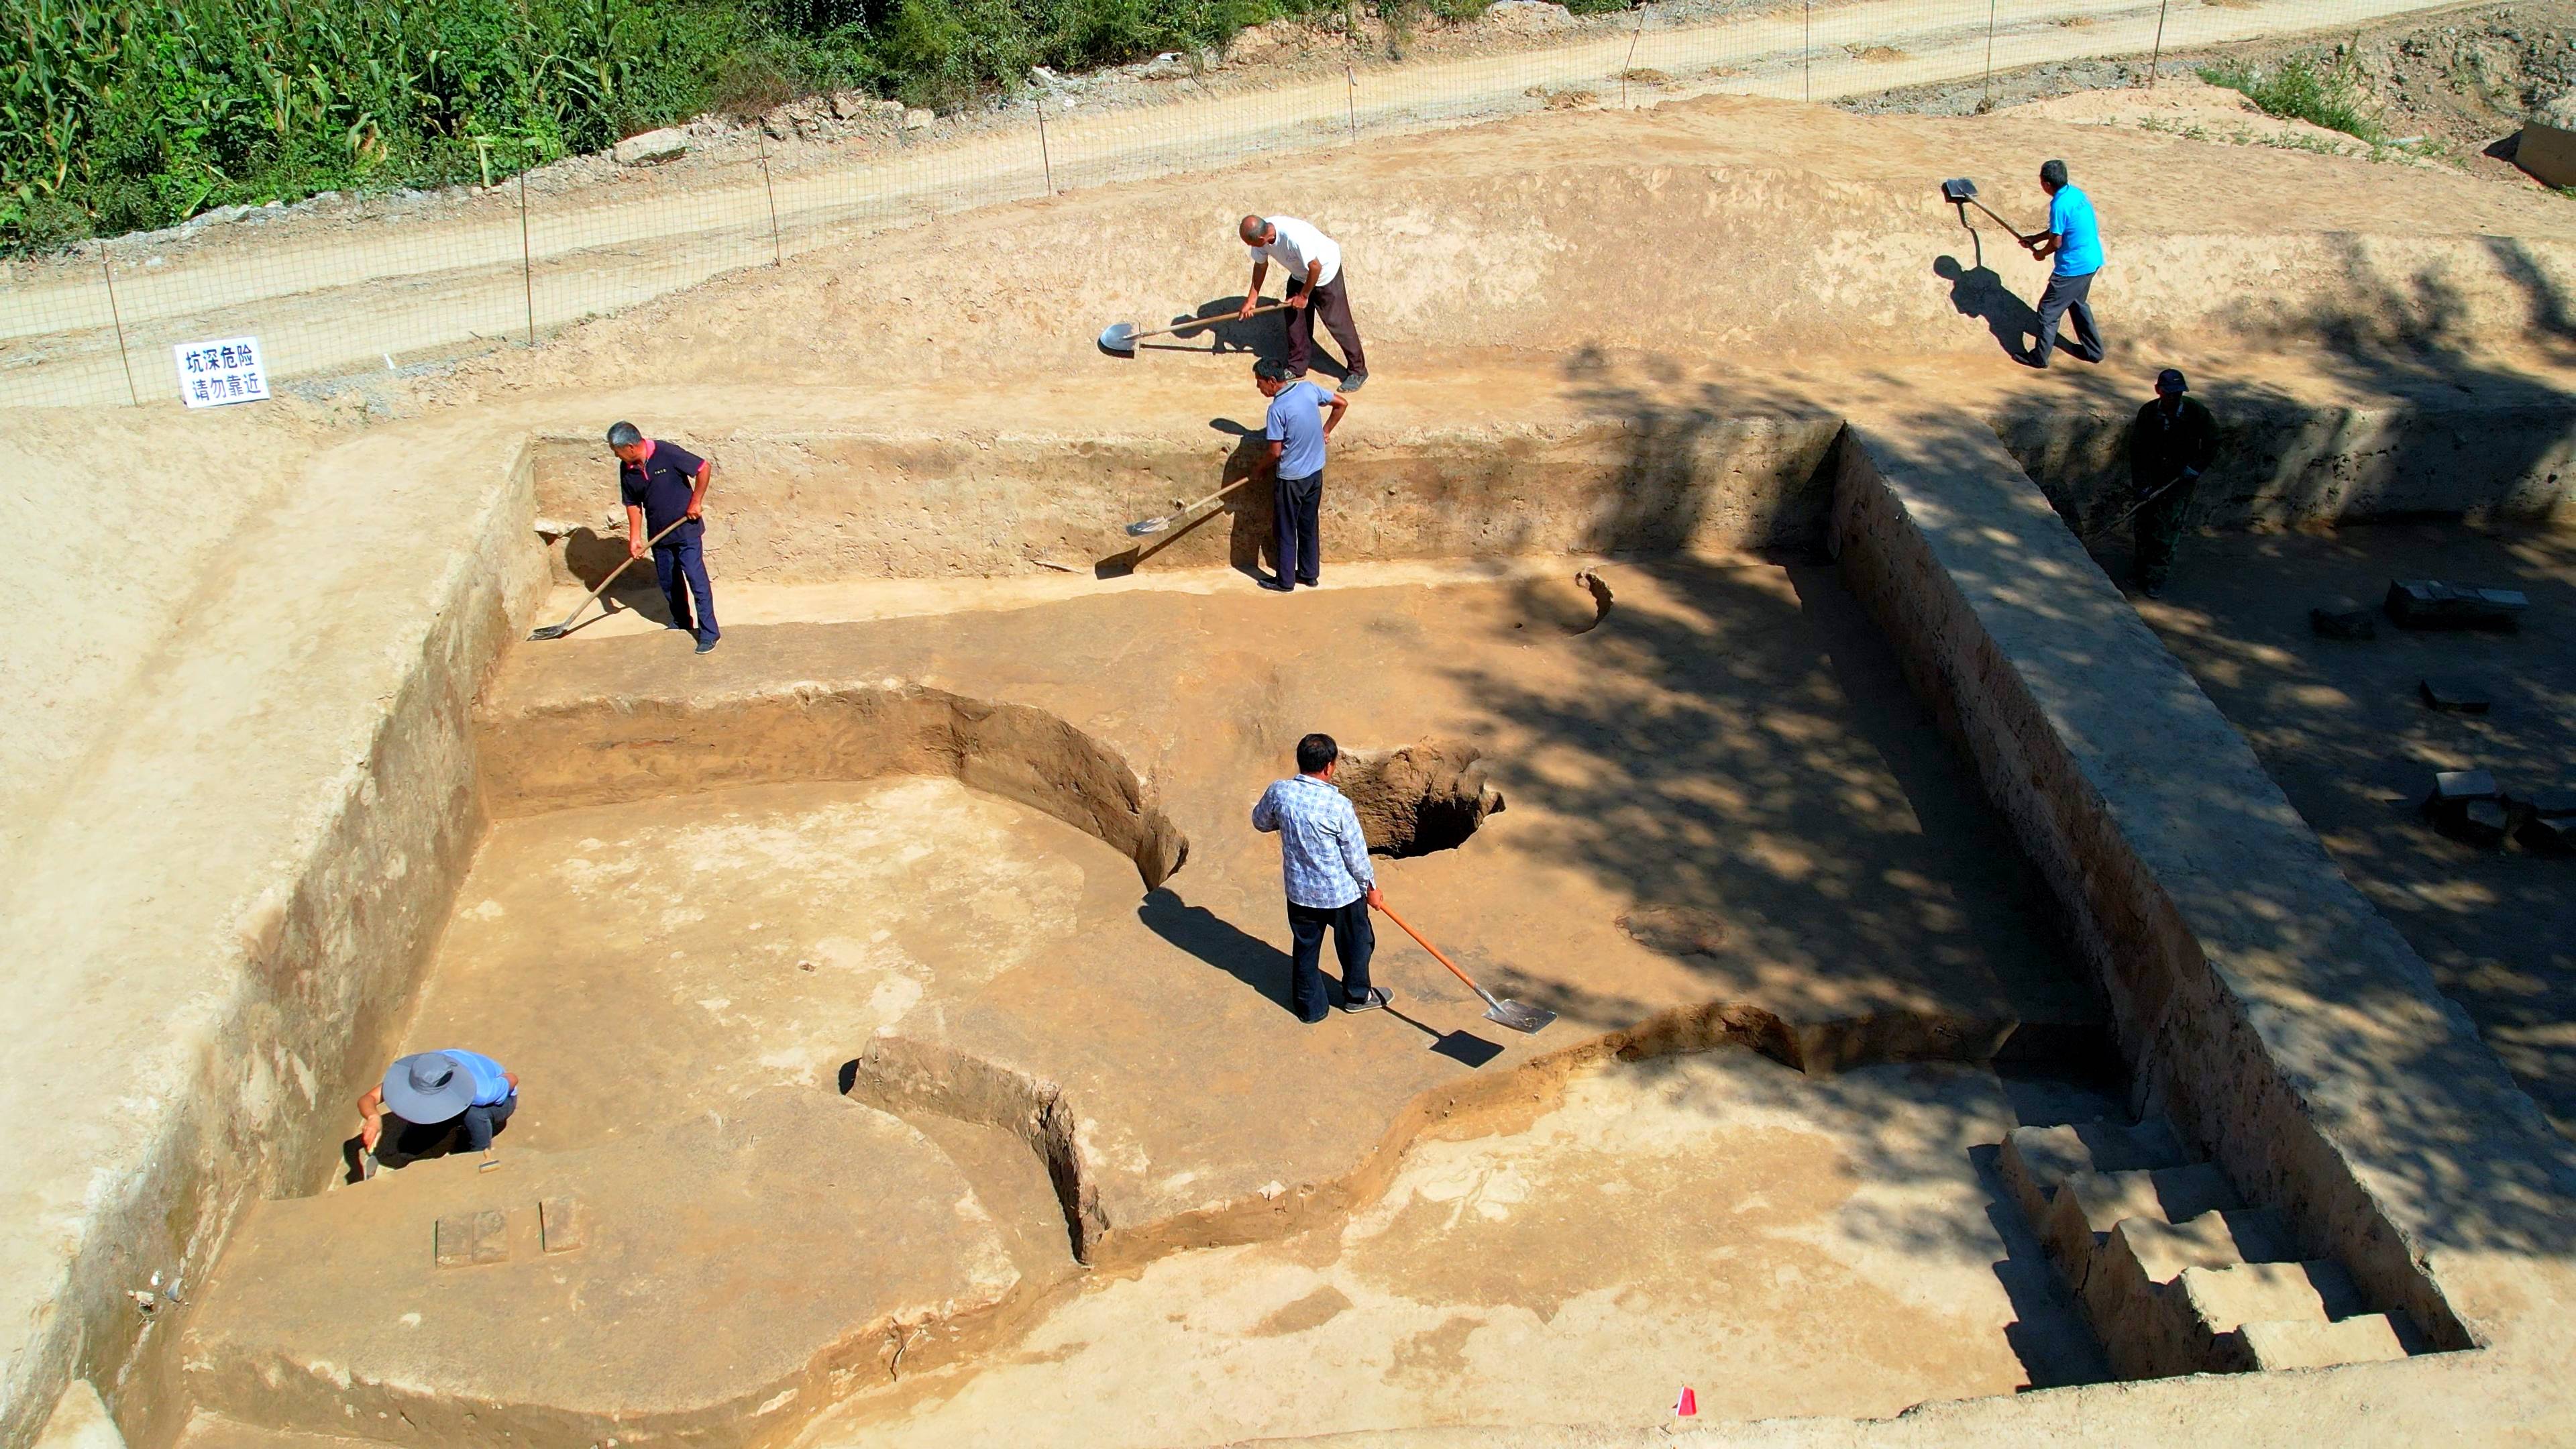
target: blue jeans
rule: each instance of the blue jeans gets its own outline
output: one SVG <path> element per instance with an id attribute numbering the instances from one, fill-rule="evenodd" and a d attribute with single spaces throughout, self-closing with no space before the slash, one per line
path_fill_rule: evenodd
<path id="1" fill-rule="evenodd" d="M 658 584 L 667 599 L 673 624 L 708 640 L 721 637 L 712 603 L 711 585 L 703 561 L 703 523 L 684 525 L 652 548 Z M 695 611 L 691 606 L 691 594 L 695 599 Z"/>

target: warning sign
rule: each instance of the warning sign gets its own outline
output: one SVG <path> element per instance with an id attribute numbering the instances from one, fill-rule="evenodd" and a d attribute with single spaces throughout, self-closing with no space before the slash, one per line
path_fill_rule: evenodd
<path id="1" fill-rule="evenodd" d="M 256 337 L 240 337 L 226 340 L 177 345 L 174 352 L 184 402 L 192 408 L 265 400 L 269 397 L 266 369 Z"/>

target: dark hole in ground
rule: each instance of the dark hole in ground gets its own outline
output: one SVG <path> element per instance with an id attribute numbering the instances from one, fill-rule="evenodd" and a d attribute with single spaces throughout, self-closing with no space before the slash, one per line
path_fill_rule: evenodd
<path id="1" fill-rule="evenodd" d="M 1432 741 L 1388 751 L 1349 751 L 1344 754 L 1334 782 L 1353 803 L 1372 853 L 1402 858 L 1458 847 L 1491 815 L 1505 808 L 1502 794 L 1488 783 L 1479 748 L 1457 741 Z"/>

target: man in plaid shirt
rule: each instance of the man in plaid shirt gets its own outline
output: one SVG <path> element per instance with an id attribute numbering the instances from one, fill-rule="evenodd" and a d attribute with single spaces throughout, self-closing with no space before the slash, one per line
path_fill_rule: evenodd
<path id="1" fill-rule="evenodd" d="M 1316 732 L 1301 739 L 1296 750 L 1298 777 L 1272 783 L 1252 811 L 1252 823 L 1258 831 L 1280 833 L 1292 941 L 1292 1002 L 1299 1016 L 1310 1025 L 1323 1021 L 1328 1013 L 1328 1000 L 1319 965 L 1323 934 L 1331 926 L 1342 974 L 1342 1010 L 1356 1012 L 1386 1007 L 1392 994 L 1370 984 L 1368 969 L 1374 943 L 1368 909 L 1382 906 L 1360 822 L 1350 801 L 1331 783 L 1338 764 L 1338 746 L 1330 736 Z"/>

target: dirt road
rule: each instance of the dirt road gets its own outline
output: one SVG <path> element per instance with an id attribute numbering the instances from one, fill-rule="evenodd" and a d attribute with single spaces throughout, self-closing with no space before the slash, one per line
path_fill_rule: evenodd
<path id="1" fill-rule="evenodd" d="M 456 197 L 441 216 L 352 226 L 318 217 L 147 257 L 112 248 L 113 299 L 97 258 L 19 266 L 0 289 L 0 405 L 59 405 L 126 401 L 169 396 L 173 343 L 256 333 L 279 377 L 327 376 L 436 358 L 527 337 L 867 230 L 1064 189 L 1087 187 L 1550 107 L 1635 106 L 1718 91 L 1820 101 L 1980 74 L 2075 57 L 2147 51 L 2161 34 L 2168 51 L 2349 26 L 2438 7 L 2415 0 L 2207 0 L 2165 8 L 2135 0 L 2061 0 L 2002 9 L 1984 0 L 1882 0 L 1608 35 L 1495 55 L 1394 67 L 1049 121 L 1046 135 L 999 130 L 847 164 L 767 171 L 755 160 L 690 174 L 683 188 L 646 173 L 624 173 L 572 200 L 537 196 L 524 214 L 507 189 Z"/>

